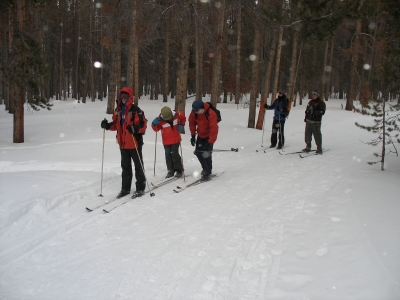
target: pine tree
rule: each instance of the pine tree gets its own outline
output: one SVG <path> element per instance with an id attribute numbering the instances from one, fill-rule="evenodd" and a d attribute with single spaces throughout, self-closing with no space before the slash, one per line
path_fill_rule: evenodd
<path id="1" fill-rule="evenodd" d="M 369 103 L 361 103 L 362 107 L 361 109 L 356 109 L 357 112 L 374 117 L 374 125 L 362 125 L 356 122 L 355 125 L 370 132 L 377 134 L 376 138 L 366 144 L 374 146 L 382 145 L 382 149 L 381 153 L 374 153 L 375 157 L 380 157 L 380 161 L 370 162 L 367 163 L 372 164 L 381 163 L 381 170 L 384 170 L 384 162 L 386 154 L 393 153 L 395 153 L 398 157 L 398 151 L 395 144 L 400 144 L 400 136 L 399 138 L 400 130 L 400 104 L 387 100 L 388 96 L 373 100 L 372 98 Z M 387 145 L 391 145 L 388 153 L 387 153 L 386 148 Z"/>

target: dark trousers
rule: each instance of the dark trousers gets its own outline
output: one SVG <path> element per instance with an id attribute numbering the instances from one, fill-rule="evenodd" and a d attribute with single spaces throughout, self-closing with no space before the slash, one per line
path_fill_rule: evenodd
<path id="1" fill-rule="evenodd" d="M 145 190 L 146 184 L 146 178 L 144 172 L 142 168 L 143 162 L 142 153 L 142 149 L 141 147 L 137 149 L 120 149 L 121 155 L 122 180 L 122 190 L 130 191 L 132 182 L 133 175 L 132 168 L 132 161 L 133 159 L 135 169 L 136 187 L 136 191 L 141 191 Z"/>
<path id="2" fill-rule="evenodd" d="M 203 171 L 207 174 L 211 174 L 212 172 L 212 151 L 213 145 L 211 145 L 211 148 L 207 149 L 205 148 L 209 145 L 208 142 L 208 137 L 203 139 L 198 137 L 196 143 L 195 154 L 201 164 Z"/>
<path id="3" fill-rule="evenodd" d="M 311 122 L 306 122 L 305 131 L 305 142 L 307 146 L 307 147 L 311 149 L 312 136 L 314 136 L 315 142 L 317 146 L 317 150 L 323 151 L 322 150 L 322 139 L 321 126 L 321 122 L 309 123 Z"/>
<path id="4" fill-rule="evenodd" d="M 284 129 L 285 121 L 282 121 L 276 120 L 274 118 L 272 126 L 271 143 L 272 146 L 276 146 L 279 138 L 279 146 L 284 146 L 285 139 L 284 136 Z M 278 136 L 278 131 L 280 132 Z"/>
<path id="5" fill-rule="evenodd" d="M 183 167 L 181 157 L 179 153 L 179 143 L 175 144 L 169 145 L 164 145 L 166 163 L 167 165 L 168 173 L 173 173 L 177 171 L 183 172 Z"/>

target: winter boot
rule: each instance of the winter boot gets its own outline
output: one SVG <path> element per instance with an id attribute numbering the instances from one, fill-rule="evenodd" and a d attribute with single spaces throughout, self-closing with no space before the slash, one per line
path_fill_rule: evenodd
<path id="1" fill-rule="evenodd" d="M 306 148 L 302 149 L 303 152 L 307 152 L 307 153 L 311 151 L 311 145 L 307 145 Z"/>
<path id="2" fill-rule="evenodd" d="M 318 155 L 322 155 L 323 153 L 323 151 L 321 150 L 317 150 L 315 154 Z"/>
<path id="3" fill-rule="evenodd" d="M 278 144 L 277 150 L 280 150 L 284 147 L 282 145 Z"/>
<path id="4" fill-rule="evenodd" d="M 277 146 L 275 145 L 270 145 L 269 149 L 270 148 L 275 148 Z"/>
<path id="5" fill-rule="evenodd" d="M 144 190 L 140 191 L 135 191 L 132 196 L 131 199 L 137 198 L 142 196 L 146 193 L 145 192 Z"/>
<path id="6" fill-rule="evenodd" d="M 202 174 L 201 181 L 207 181 L 211 180 L 211 178 L 210 174 L 204 174 L 203 176 Z"/>
<path id="7" fill-rule="evenodd" d="M 181 178 L 183 174 L 182 171 L 176 171 L 175 176 L 177 178 Z"/>
<path id="8" fill-rule="evenodd" d="M 116 198 L 118 199 L 123 197 L 129 194 L 131 192 L 128 190 L 121 190 L 117 196 Z"/>
<path id="9" fill-rule="evenodd" d="M 165 178 L 170 178 L 174 176 L 174 172 L 168 172 Z"/>

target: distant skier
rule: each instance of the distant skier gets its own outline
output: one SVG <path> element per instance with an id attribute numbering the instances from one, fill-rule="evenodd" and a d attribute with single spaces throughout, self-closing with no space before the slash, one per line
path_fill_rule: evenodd
<path id="1" fill-rule="evenodd" d="M 202 166 L 201 179 L 204 181 L 211 180 L 210 176 L 212 172 L 212 156 L 213 146 L 217 139 L 219 127 L 218 126 L 218 120 L 217 113 L 212 109 L 210 109 L 210 104 L 201 102 L 203 100 L 195 100 L 192 105 L 192 111 L 189 116 L 189 126 L 191 134 L 191 145 L 196 147 L 194 152 Z M 197 135 L 197 141 L 196 138 L 196 133 Z"/>
<path id="2" fill-rule="evenodd" d="M 274 115 L 272 127 L 271 139 L 271 143 L 270 148 L 276 147 L 278 140 L 277 133 L 280 132 L 279 137 L 279 141 L 277 149 L 283 149 L 285 140 L 284 135 L 284 127 L 286 119 L 288 112 L 287 108 L 288 106 L 288 100 L 286 96 L 286 92 L 281 89 L 278 93 L 278 97 L 271 106 L 264 104 L 264 108 L 268 110 L 274 109 Z"/>
<path id="3" fill-rule="evenodd" d="M 322 117 L 325 113 L 326 108 L 326 104 L 319 97 L 319 93 L 315 90 L 312 94 L 312 98 L 307 105 L 305 113 L 305 117 L 304 122 L 306 122 L 305 131 L 305 139 L 306 147 L 301 151 L 308 152 L 311 150 L 312 135 L 314 137 L 317 147 L 316 155 L 317 154 L 323 155 L 322 144 L 322 140 L 321 125 Z"/>
<path id="4" fill-rule="evenodd" d="M 162 139 L 164 147 L 166 163 L 168 172 L 165 178 L 176 177 L 182 177 L 183 170 L 183 166 L 181 157 L 179 153 L 179 148 L 181 140 L 180 132 L 183 132 L 186 121 L 186 117 L 184 113 L 175 111 L 173 114 L 172 110 L 166 106 L 161 109 L 161 112 L 159 116 L 153 120 L 152 124 L 151 124 L 154 131 L 157 132 L 161 130 Z"/>
<path id="5" fill-rule="evenodd" d="M 120 148 L 121 157 L 122 179 L 122 185 L 121 190 L 117 197 L 120 198 L 130 193 L 133 176 L 131 160 L 134 160 L 136 184 L 136 191 L 133 193 L 132 198 L 140 197 L 145 194 L 146 180 L 143 168 L 142 145 L 143 147 L 143 134 L 146 128 L 146 120 L 143 112 L 138 106 L 133 103 L 133 88 L 125 87 L 121 89 L 119 97 L 116 101 L 116 107 L 112 117 L 113 122 L 108 122 L 105 118 L 101 123 L 101 128 L 117 132 L 116 138 Z"/>

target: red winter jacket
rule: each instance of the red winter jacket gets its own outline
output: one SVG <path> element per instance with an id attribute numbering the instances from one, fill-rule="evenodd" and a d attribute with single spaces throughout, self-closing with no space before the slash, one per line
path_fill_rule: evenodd
<path id="1" fill-rule="evenodd" d="M 159 124 L 155 125 L 152 124 L 152 127 L 155 132 L 157 132 L 161 130 L 162 139 L 163 141 L 163 145 L 170 145 L 179 143 L 181 141 L 181 137 L 180 133 L 177 128 L 179 124 L 180 125 L 185 126 L 186 121 L 186 117 L 184 113 L 175 111 L 175 113 L 172 122 L 172 127 L 170 122 L 163 120 L 161 116 L 159 116 L 160 122 Z"/>
<path id="2" fill-rule="evenodd" d="M 144 127 L 144 115 L 142 111 L 137 106 L 133 104 L 133 92 L 132 88 L 126 87 L 121 89 L 120 93 L 124 92 L 129 94 L 129 98 L 125 105 L 125 112 L 124 114 L 125 120 L 123 124 L 121 124 L 122 118 L 122 113 L 121 100 L 119 99 L 116 100 L 116 107 L 112 117 L 112 123 L 110 127 L 111 132 L 117 130 L 116 138 L 119 145 L 121 149 L 134 149 L 142 146 L 143 142 L 142 134 L 136 133 L 132 137 L 131 133 L 127 130 L 126 126 L 132 126 L 135 128 L 135 132 L 140 128 Z"/>
<path id="3" fill-rule="evenodd" d="M 189 116 L 189 126 L 191 134 L 193 135 L 197 133 L 200 138 L 208 138 L 208 143 L 214 144 L 217 139 L 219 127 L 217 121 L 217 115 L 214 110 L 210 109 L 210 105 L 205 102 L 204 105 L 204 114 L 196 114 L 191 112 Z M 207 112 L 208 118 L 206 115 Z"/>

